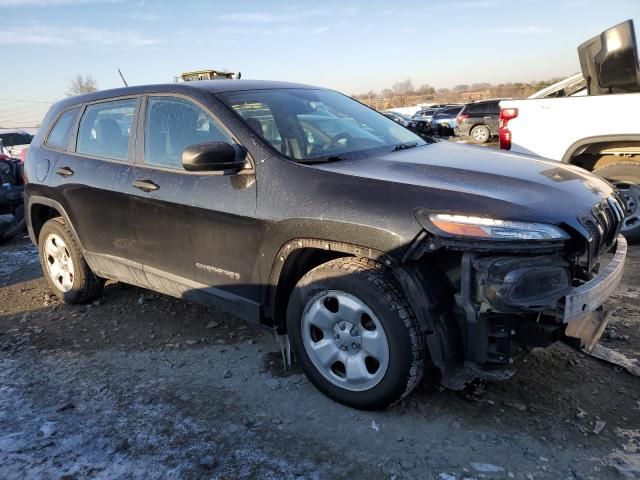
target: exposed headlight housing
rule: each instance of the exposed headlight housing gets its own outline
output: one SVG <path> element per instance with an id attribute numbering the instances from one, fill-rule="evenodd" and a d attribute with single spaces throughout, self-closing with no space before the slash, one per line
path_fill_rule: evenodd
<path id="1" fill-rule="evenodd" d="M 454 236 L 470 237 L 482 239 L 501 240 L 565 240 L 569 238 L 568 234 L 556 226 L 546 224 L 503 220 L 463 215 L 441 214 L 429 214 L 429 220 L 436 228 L 445 233 Z"/>

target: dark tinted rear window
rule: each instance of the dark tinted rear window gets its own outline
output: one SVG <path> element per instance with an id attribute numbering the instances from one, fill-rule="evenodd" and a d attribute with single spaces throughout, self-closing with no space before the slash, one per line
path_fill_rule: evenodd
<path id="1" fill-rule="evenodd" d="M 63 113 L 58 119 L 50 132 L 46 141 L 46 145 L 56 148 L 64 149 L 67 145 L 72 126 L 74 125 L 79 108 L 74 108 Z"/>
<path id="2" fill-rule="evenodd" d="M 493 101 L 491 102 L 485 102 L 474 104 L 469 105 L 466 111 L 469 113 L 476 114 L 480 113 L 485 114 L 500 113 L 499 102 L 497 101 Z"/>
<path id="3" fill-rule="evenodd" d="M 488 111 L 491 113 L 499 114 L 500 113 L 500 109 L 499 102 L 492 102 L 488 104 Z"/>
<path id="4" fill-rule="evenodd" d="M 485 105 L 483 104 L 472 104 L 467 106 L 466 112 L 469 113 L 473 114 L 478 113 L 483 113 L 485 110 Z"/>

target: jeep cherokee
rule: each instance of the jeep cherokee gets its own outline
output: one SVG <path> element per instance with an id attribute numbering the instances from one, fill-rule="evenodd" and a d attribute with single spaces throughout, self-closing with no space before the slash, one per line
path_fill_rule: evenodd
<path id="1" fill-rule="evenodd" d="M 565 339 L 590 349 L 599 338 L 607 321 L 601 305 L 621 281 L 627 244 L 618 234 L 625 204 L 609 183 L 579 168 L 522 155 L 444 142 L 429 143 L 377 112 L 335 91 L 295 84 L 262 81 L 222 80 L 114 89 L 63 100 L 52 106 L 29 150 L 26 162 L 26 208 L 31 239 L 38 246 L 44 275 L 52 290 L 67 303 L 87 302 L 99 296 L 107 278 L 217 307 L 274 329 L 316 387 L 335 400 L 357 408 L 382 409 L 407 395 L 427 372 L 449 388 L 461 388 L 475 378 L 501 380 L 513 374 L 513 362 L 529 348 Z"/>

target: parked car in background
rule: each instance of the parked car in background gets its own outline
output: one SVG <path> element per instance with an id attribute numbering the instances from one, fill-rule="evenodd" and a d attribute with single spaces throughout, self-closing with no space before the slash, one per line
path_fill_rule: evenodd
<path id="1" fill-rule="evenodd" d="M 423 119 L 428 121 L 432 121 L 431 120 L 433 116 L 438 110 L 437 108 L 431 108 L 427 109 L 421 110 L 415 113 L 412 118 L 415 119 Z"/>
<path id="2" fill-rule="evenodd" d="M 90 303 L 99 296 L 108 278 L 215 307 L 275 330 L 286 354 L 290 349 L 312 383 L 332 399 L 357 408 L 376 409 L 392 405 L 410 393 L 425 375 L 458 390 L 474 379 L 506 379 L 513 375 L 514 360 L 531 347 L 544 347 L 562 338 L 592 349 L 610 318 L 598 307 L 620 286 L 627 245 L 619 234 L 622 201 L 611 184 L 584 171 L 527 156 L 447 142 L 429 142 L 353 99 L 330 90 L 283 82 L 215 80 L 105 90 L 56 102 L 46 116 L 25 160 L 27 224 L 32 241 L 37 245 L 44 276 L 53 292 L 68 303 Z M 590 237 L 591 225 L 601 232 L 596 242 Z"/>
<path id="3" fill-rule="evenodd" d="M 382 114 L 388 118 L 403 126 L 408 128 L 415 125 L 410 116 L 396 112 L 387 111 L 383 111 Z"/>
<path id="4" fill-rule="evenodd" d="M 23 162 L 19 159 L 13 158 L 0 152 L 0 243 L 8 240 L 25 230 L 26 223 L 25 221 L 23 191 L 24 187 Z"/>
<path id="5" fill-rule="evenodd" d="M 0 129 L 0 153 L 3 153 L 13 158 L 21 158 L 22 152 L 23 150 L 27 149 L 34 136 L 24 130 L 5 129 Z"/>
<path id="6" fill-rule="evenodd" d="M 580 45 L 578 51 L 582 72 L 536 93 L 528 99 L 503 101 L 500 124 L 500 147 L 505 150 L 536 155 L 581 167 L 606 179 L 618 188 L 626 201 L 622 232 L 630 242 L 640 243 L 640 116 L 640 68 L 633 24 L 630 20 L 613 27 Z M 594 238 L 600 234 L 595 230 Z"/>
<path id="7" fill-rule="evenodd" d="M 456 118 L 463 107 L 461 106 L 455 106 L 453 107 L 448 107 L 441 109 L 434 114 L 431 121 L 431 127 L 432 131 L 437 133 L 440 135 L 448 135 L 453 133 L 456 125 Z"/>
<path id="8" fill-rule="evenodd" d="M 408 115 L 399 112 L 391 111 L 383 111 L 382 114 L 399 124 L 403 126 L 412 130 L 426 133 L 429 129 L 430 125 L 430 121 L 419 119 L 415 119 Z"/>
<path id="9" fill-rule="evenodd" d="M 473 142 L 479 144 L 485 143 L 493 136 L 498 135 L 500 110 L 500 100 L 490 100 L 486 101 L 479 101 L 465 105 L 458 115 L 455 131 L 455 136 L 470 137 Z"/>

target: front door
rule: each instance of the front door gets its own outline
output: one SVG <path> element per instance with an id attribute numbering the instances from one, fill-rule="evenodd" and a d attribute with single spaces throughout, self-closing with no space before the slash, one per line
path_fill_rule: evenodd
<path id="1" fill-rule="evenodd" d="M 181 156 L 184 149 L 192 145 L 214 141 L 235 142 L 232 137 L 205 107 L 187 98 L 175 96 L 159 95 L 147 97 L 144 112 L 141 117 L 139 131 L 144 139 L 143 146 L 138 149 L 138 161 L 131 178 L 132 218 L 138 244 L 138 259 L 143 265 L 148 278 L 153 282 L 165 282 L 162 290 L 169 290 L 167 282 L 190 285 L 197 289 L 209 286 L 213 292 L 231 298 L 238 296 L 257 302 L 259 298 L 257 267 L 256 184 L 252 172 L 229 175 L 211 172 L 188 172 L 182 168 Z"/>

